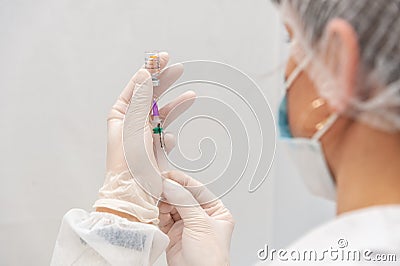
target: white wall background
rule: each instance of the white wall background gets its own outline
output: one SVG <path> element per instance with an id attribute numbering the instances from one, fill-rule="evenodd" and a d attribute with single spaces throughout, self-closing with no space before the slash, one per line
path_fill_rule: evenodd
<path id="1" fill-rule="evenodd" d="M 150 49 L 161 49 L 169 51 L 173 62 L 200 59 L 221 61 L 237 67 L 247 73 L 260 85 L 275 110 L 278 103 L 281 76 L 268 77 L 267 73 L 279 64 L 282 58 L 282 35 L 278 17 L 268 0 L 239 1 L 219 0 L 190 1 L 172 0 L 139 1 L 83 0 L 35 0 L 0 0 L 0 151 L 0 175 L 2 182 L 0 189 L 0 265 L 45 265 L 49 262 L 62 215 L 71 208 L 77 207 L 89 210 L 103 181 L 105 160 L 106 126 L 106 115 L 122 88 L 143 61 L 143 51 Z M 235 190 L 223 200 L 232 211 L 237 222 L 232 245 L 232 265 L 248 265 L 257 260 L 256 251 L 268 242 L 278 248 L 288 244 L 313 226 L 332 216 L 334 207 L 308 196 L 302 184 L 282 155 L 278 153 L 275 169 L 261 189 L 246 203 Z"/>

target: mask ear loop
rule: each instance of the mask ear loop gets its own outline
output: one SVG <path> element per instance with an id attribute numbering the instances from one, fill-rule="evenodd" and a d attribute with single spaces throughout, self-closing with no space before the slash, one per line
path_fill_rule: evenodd
<path id="1" fill-rule="evenodd" d="M 285 85 L 286 91 L 288 91 L 293 84 L 294 82 L 311 61 L 314 55 L 310 54 L 297 66 L 297 67 L 290 75 L 288 79 L 286 80 Z M 338 120 L 339 116 L 337 113 L 333 113 L 327 120 L 323 122 L 318 124 L 316 127 L 320 127 L 317 132 L 316 132 L 312 138 L 314 140 L 318 140 L 332 127 L 334 123 Z M 319 106 L 314 106 L 313 105 L 314 109 L 321 107 L 326 102 L 322 99 L 318 99 L 313 102 L 313 104 L 315 103 Z"/>
<path id="2" fill-rule="evenodd" d="M 287 92 L 293 84 L 294 82 L 299 76 L 311 61 L 312 57 L 313 57 L 312 54 L 309 54 L 296 68 L 289 76 L 285 83 L 285 87 Z"/>
<path id="3" fill-rule="evenodd" d="M 293 84 L 294 82 L 311 61 L 313 57 L 313 54 L 309 54 L 297 67 L 291 74 L 287 80 L 286 79 L 285 86 L 287 92 Z M 317 125 L 316 127 L 319 128 L 312 138 L 314 140 L 318 140 L 332 127 L 334 123 L 338 120 L 339 116 L 337 113 L 334 113 L 325 121 L 318 124 Z M 324 104 L 325 104 L 325 100 L 321 99 L 318 99 L 313 102 L 313 106 L 314 104 L 318 105 L 313 107 L 313 109 L 316 109 L 320 107 Z"/>
<path id="4" fill-rule="evenodd" d="M 337 113 L 332 113 L 334 114 L 329 115 L 323 120 L 315 125 L 316 133 L 310 138 L 314 140 L 319 140 L 332 126 L 337 120 L 339 116 Z M 322 98 L 317 98 L 311 103 L 310 110 L 306 114 L 302 116 L 304 118 L 301 120 L 305 125 L 307 117 L 314 111 L 322 107 L 327 104 L 326 100 Z"/>
<path id="5" fill-rule="evenodd" d="M 333 114 L 329 116 L 329 118 L 325 121 L 317 125 L 317 127 L 321 126 L 319 130 L 316 132 L 312 138 L 314 140 L 319 140 L 321 139 L 323 135 L 325 135 L 328 130 L 333 126 L 338 119 L 340 114 L 334 113 Z"/>
<path id="6" fill-rule="evenodd" d="M 326 119 L 316 125 L 315 127 L 317 131 L 316 132 L 311 138 L 311 139 L 316 140 L 320 140 L 325 133 L 329 130 L 338 119 L 339 118 L 339 114 L 338 113 L 334 113 L 330 115 Z M 326 100 L 322 98 L 318 98 L 312 102 L 311 106 L 313 110 L 314 110 L 318 109 L 327 104 Z"/>

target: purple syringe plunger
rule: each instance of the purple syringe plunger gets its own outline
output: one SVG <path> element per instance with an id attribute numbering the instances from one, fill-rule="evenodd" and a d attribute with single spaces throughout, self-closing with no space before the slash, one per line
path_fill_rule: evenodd
<path id="1" fill-rule="evenodd" d="M 159 111 L 158 107 L 157 102 L 158 101 L 154 100 L 153 101 L 152 113 L 154 117 L 159 117 Z"/>

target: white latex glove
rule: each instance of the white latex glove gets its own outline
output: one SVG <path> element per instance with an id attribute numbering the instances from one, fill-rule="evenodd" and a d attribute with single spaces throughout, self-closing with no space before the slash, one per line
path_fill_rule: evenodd
<path id="1" fill-rule="evenodd" d="M 226 209 L 221 200 L 214 200 L 215 196 L 201 183 L 179 171 L 173 171 L 162 174 L 166 177 L 163 184 L 164 189 L 163 194 L 169 204 L 164 202 L 160 203 L 160 222 L 159 226 L 162 231 L 167 234 L 170 239 L 170 243 L 166 251 L 167 257 L 168 265 L 173 266 L 189 265 L 193 266 L 200 265 L 216 266 L 229 265 L 229 254 L 231 237 L 234 227 L 234 220 L 228 209 Z M 174 208 L 173 204 L 177 204 Z"/>
<path id="2" fill-rule="evenodd" d="M 107 166 L 106 178 L 103 186 L 99 192 L 99 198 L 93 206 L 99 211 L 110 212 L 135 221 L 157 224 L 159 212 L 156 203 L 162 189 L 162 180 L 153 151 L 153 139 L 152 128 L 149 122 L 149 116 L 153 99 L 161 94 L 183 74 L 183 67 L 180 63 L 167 69 L 160 74 L 160 86 L 153 89 L 150 73 L 144 69 L 139 70 L 133 77 L 123 91 L 109 114 L 108 121 Z M 169 123 L 191 105 L 195 97 L 194 92 L 186 92 L 159 110 L 162 119 L 168 116 Z M 175 141 L 173 135 L 165 134 L 165 142 L 168 152 L 173 147 Z M 167 65 L 169 58 L 168 54 L 160 53 L 160 60 L 162 69 Z M 159 145 L 159 138 L 154 138 L 154 145 Z M 126 162 L 125 155 L 131 161 Z M 164 124 L 164 129 L 169 125 Z"/>

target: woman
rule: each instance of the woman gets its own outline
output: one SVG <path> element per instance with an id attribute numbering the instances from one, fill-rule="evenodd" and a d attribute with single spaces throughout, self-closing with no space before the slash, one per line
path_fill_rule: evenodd
<path id="1" fill-rule="evenodd" d="M 287 94 L 282 104 L 279 124 L 284 145 L 295 162 L 307 185 L 315 195 L 337 200 L 337 219 L 314 230 L 291 246 L 291 249 L 325 251 L 340 240 L 346 241 L 352 250 L 371 251 L 359 260 L 347 260 L 348 265 L 363 265 L 383 254 L 397 254 L 400 260 L 400 165 L 398 161 L 400 154 L 400 67 L 400 47 L 398 33 L 400 29 L 399 0 L 274 0 L 280 10 L 292 40 L 291 56 L 287 66 Z M 72 210 L 65 215 L 52 259 L 52 265 L 150 265 L 166 248 L 168 265 L 228 265 L 230 240 L 234 225 L 233 218 L 220 201 L 193 207 L 175 207 L 163 202 L 158 207 L 152 195 L 163 195 L 167 201 L 193 206 L 211 197 L 211 193 L 195 180 L 180 172 L 162 173 L 166 180 L 159 179 L 160 171 L 151 166 L 156 165 L 154 154 L 150 155 L 149 162 L 140 165 L 133 172 L 134 180 L 127 167 L 122 146 L 122 129 L 125 121 L 131 123 L 133 157 L 140 158 L 148 157 L 145 148 L 153 145 L 147 115 L 150 109 L 153 90 L 149 73 L 141 69 L 132 79 L 111 111 L 108 123 L 109 135 L 107 161 L 107 178 L 95 204 L 96 212 L 88 213 L 82 210 Z M 161 74 L 161 85 L 154 93 L 159 94 L 177 79 L 182 71 L 182 66 L 176 65 Z M 192 100 L 196 95 L 188 91 L 161 111 L 165 117 L 175 107 Z M 319 255 L 318 259 L 329 265 L 343 265 L 342 260 Z M 144 187 L 138 185 L 134 179 L 151 180 L 152 185 Z M 293 263 L 295 258 L 288 257 L 275 263 Z M 166 135 L 167 146 L 173 146 L 173 138 Z M 162 54 L 163 68 L 167 64 L 168 55 Z M 310 258 L 304 265 L 310 265 L 314 260 Z M 181 185 L 198 188 L 186 189 Z"/>

